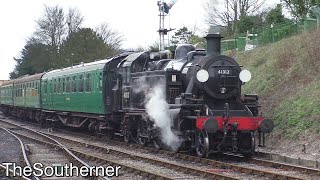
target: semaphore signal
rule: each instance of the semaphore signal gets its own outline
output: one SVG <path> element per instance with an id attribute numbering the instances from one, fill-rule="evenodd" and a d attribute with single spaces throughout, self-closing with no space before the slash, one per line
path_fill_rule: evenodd
<path id="1" fill-rule="evenodd" d="M 158 29 L 159 35 L 159 51 L 164 50 L 165 46 L 165 40 L 164 36 L 166 35 L 170 36 L 169 35 L 168 33 L 173 30 L 175 29 L 167 28 L 169 29 L 165 28 L 165 18 L 169 13 L 169 12 L 172 7 L 176 2 L 178 0 L 172 0 L 169 2 L 168 3 L 163 0 L 159 0 L 157 3 L 157 4 L 159 8 L 159 31 Z M 169 38 L 168 39 L 168 44 L 167 44 L 169 47 Z"/>

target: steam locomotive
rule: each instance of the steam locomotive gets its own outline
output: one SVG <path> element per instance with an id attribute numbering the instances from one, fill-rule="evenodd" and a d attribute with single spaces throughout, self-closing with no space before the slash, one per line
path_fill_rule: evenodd
<path id="1" fill-rule="evenodd" d="M 254 154 L 256 144 L 255 139 L 258 132 L 259 145 L 264 144 L 264 134 L 272 132 L 273 124 L 271 119 L 264 118 L 259 116 L 258 95 L 241 95 L 241 86 L 252 78 L 249 70 L 242 70 L 238 63 L 232 58 L 220 54 L 221 36 L 217 34 L 210 34 L 206 36 L 207 42 L 207 50 L 200 50 L 189 44 L 177 46 L 174 59 L 169 58 L 168 52 L 155 52 L 124 53 L 112 58 L 51 71 L 46 73 L 25 76 L 2 84 L 0 88 L 1 111 L 6 115 L 11 115 L 26 119 L 33 119 L 42 124 L 59 124 L 76 128 L 85 128 L 97 134 L 104 134 L 111 138 L 118 134 L 126 143 L 136 142 L 142 145 L 153 144 L 157 149 L 164 148 L 187 151 L 195 151 L 199 157 L 204 157 L 213 152 L 235 152 L 245 154 Z"/>

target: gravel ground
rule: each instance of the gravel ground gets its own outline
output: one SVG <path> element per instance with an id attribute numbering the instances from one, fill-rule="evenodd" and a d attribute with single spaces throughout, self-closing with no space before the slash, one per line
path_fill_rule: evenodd
<path id="1" fill-rule="evenodd" d="M 263 148 L 257 147 L 257 150 L 261 152 L 277 154 L 284 156 L 285 156 L 298 159 L 299 158 L 307 160 L 319 161 L 320 163 L 320 134 L 313 134 L 301 136 L 295 138 L 289 139 L 283 138 L 278 134 L 274 134 L 270 133 L 272 134 L 266 138 L 266 147 Z"/>
<path id="2" fill-rule="evenodd" d="M 24 161 L 23 158 L 23 157 L 20 144 L 18 140 L 6 131 L 0 128 L 0 163 L 9 162 L 11 162 L 19 164 Z"/>
<path id="3" fill-rule="evenodd" d="M 280 174 L 293 176 L 298 177 L 305 178 L 303 179 L 318 180 L 319 178 L 320 177 L 311 176 L 294 171 L 288 171 L 286 170 L 273 168 L 264 166 L 260 166 L 255 164 L 241 163 L 233 162 L 233 164 L 237 164 L 245 167 L 257 169 L 261 169 L 272 172 L 278 173 Z"/>
<path id="4" fill-rule="evenodd" d="M 0 163 L 10 162 L 15 163 L 18 165 L 21 165 L 23 161 L 24 163 L 21 147 L 19 141 L 14 137 L 6 131 L 0 128 Z M 10 178 L 6 177 L 5 178 L 5 174 L 0 174 L 0 180 L 6 180 Z"/>

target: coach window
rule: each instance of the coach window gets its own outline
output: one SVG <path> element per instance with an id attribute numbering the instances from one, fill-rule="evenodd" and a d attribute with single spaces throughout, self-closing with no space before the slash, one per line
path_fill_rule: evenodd
<path id="1" fill-rule="evenodd" d="M 38 82 L 35 82 L 35 96 L 38 96 Z"/>
<path id="2" fill-rule="evenodd" d="M 66 93 L 69 93 L 70 91 L 70 79 L 68 76 L 66 79 Z"/>
<path id="3" fill-rule="evenodd" d="M 63 78 L 62 81 L 62 93 L 65 93 L 65 78 Z"/>
<path id="4" fill-rule="evenodd" d="M 76 78 L 74 75 L 72 78 L 72 92 L 76 92 Z"/>
<path id="5" fill-rule="evenodd" d="M 55 94 L 57 90 L 56 81 L 56 79 L 54 79 L 53 84 L 54 87 L 53 92 Z"/>
<path id="6" fill-rule="evenodd" d="M 38 93 L 38 81 L 37 83 L 36 81 L 35 86 L 36 93 Z"/>
<path id="7" fill-rule="evenodd" d="M 61 92 L 61 78 L 58 78 L 57 89 L 57 93 L 60 94 Z"/>
<path id="8" fill-rule="evenodd" d="M 34 94 L 33 83 L 30 83 L 29 88 L 27 91 L 26 95 L 29 96 L 34 96 Z"/>
<path id="9" fill-rule="evenodd" d="M 50 88 L 49 90 L 51 95 L 52 93 L 53 95 L 53 80 L 51 79 L 49 84 Z"/>
<path id="10" fill-rule="evenodd" d="M 35 84 L 37 83 L 33 82 L 32 83 L 32 90 L 33 96 L 36 96 L 36 90 L 35 86 L 37 86 Z"/>
<path id="11" fill-rule="evenodd" d="M 44 81 L 43 85 L 44 83 L 44 93 L 46 96 L 47 92 L 47 81 Z"/>
<path id="12" fill-rule="evenodd" d="M 23 84 L 23 88 L 22 95 L 24 98 L 26 95 L 26 84 Z"/>
<path id="13" fill-rule="evenodd" d="M 91 74 L 87 74 L 86 77 L 86 92 L 91 92 L 91 91 L 92 87 L 91 89 L 92 84 L 91 79 Z"/>
<path id="14" fill-rule="evenodd" d="M 102 73 L 100 71 L 99 80 L 99 89 L 101 93 L 102 91 Z"/>
<path id="15" fill-rule="evenodd" d="M 83 89 L 84 81 L 82 73 L 79 77 L 78 90 L 78 92 L 83 92 L 83 91 L 84 87 Z"/>

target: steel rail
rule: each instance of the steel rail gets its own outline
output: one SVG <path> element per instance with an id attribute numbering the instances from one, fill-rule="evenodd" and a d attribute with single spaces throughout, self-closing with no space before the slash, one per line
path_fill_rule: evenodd
<path id="1" fill-rule="evenodd" d="M 75 160 L 84 166 L 85 166 L 88 168 L 90 168 L 90 165 L 89 165 L 71 152 L 70 150 L 58 141 L 48 136 L 47 135 L 35 130 L 25 127 L 22 126 L 17 124 L 5 121 L 3 121 L 1 118 L 0 121 L 3 122 L 4 122 L 11 125 L 14 126 L 21 128 L 21 129 L 29 131 L 34 133 L 40 136 L 44 137 L 57 144 L 58 145 L 55 145 L 51 143 L 44 141 L 37 140 L 41 143 L 50 144 L 51 146 L 55 146 L 61 149 L 62 149 Z M 26 138 L 32 139 L 31 137 L 25 136 L 23 134 L 11 131 L 12 132 L 9 132 L 10 130 L 6 130 L 12 135 L 17 134 Z M 109 178 L 102 176 L 104 175 L 99 174 L 100 177 L 106 180 L 109 180 Z M 31 167 L 29 161 L 28 161 L 27 165 L 30 167 Z M 20 141 L 19 139 L 20 143 L 22 143 L 21 139 Z M 24 157 L 25 156 L 26 154 L 24 153 Z M 37 176 L 36 178 L 38 179 Z M 24 146 L 23 147 L 24 149 Z"/>
<path id="2" fill-rule="evenodd" d="M 181 159 L 193 162 L 198 162 L 213 166 L 214 167 L 222 168 L 226 168 L 240 172 L 248 174 L 263 176 L 272 178 L 281 179 L 302 179 L 300 180 L 306 179 L 290 175 L 274 172 L 258 169 L 247 167 L 242 166 L 215 160 L 204 158 L 200 158 L 198 157 L 185 154 L 172 152 L 164 150 L 160 150 L 156 152 L 163 154 Z M 47 135 L 66 140 L 67 140 L 71 142 L 74 141 L 57 135 L 49 134 L 46 133 Z M 156 150 L 152 148 L 148 147 L 143 147 L 143 149 L 145 149 L 151 152 L 155 152 Z M 135 144 L 129 144 L 133 147 L 137 148 L 141 148 L 141 145 Z M 119 144 L 123 145 L 127 145 L 123 142 L 115 141 L 111 142 Z M 83 143 L 88 147 L 90 147 L 91 143 Z M 94 147 L 101 148 L 96 145 L 91 145 Z M 80 143 L 82 142 L 78 142 L 76 143 Z"/>
<path id="3" fill-rule="evenodd" d="M 286 163 L 281 163 L 273 161 L 261 159 L 259 158 L 252 158 L 247 161 L 252 163 L 261 165 L 271 167 L 281 168 L 281 169 L 297 171 L 306 174 L 320 176 L 320 169 L 317 169 L 311 168 L 295 165 L 290 164 Z"/>
<path id="4" fill-rule="evenodd" d="M 195 162 L 199 162 L 214 166 L 215 167 L 226 168 L 242 172 L 247 174 L 251 174 L 268 177 L 273 178 L 297 179 L 305 179 L 298 177 L 284 174 L 256 169 L 242 166 L 228 163 L 220 161 L 192 156 L 180 153 L 175 153 L 170 151 L 160 150 L 159 149 L 158 153 L 169 155 L 178 158 L 189 161 Z M 288 170 L 296 170 L 303 173 L 318 175 L 318 171 L 310 168 L 302 167 L 298 167 L 293 165 L 287 164 L 277 163 L 277 167 L 284 167 L 281 169 Z M 73 141 L 66 138 L 59 136 L 51 134 L 45 133 L 47 135 L 56 137 L 71 141 Z M 153 152 L 157 151 L 156 150 L 152 148 L 147 147 L 143 147 L 143 149 Z M 112 140 L 108 140 L 110 141 L 117 144 L 125 145 L 125 143 L 123 142 L 116 141 Z M 84 136 L 93 137 L 96 139 L 99 139 L 96 137 L 87 135 L 79 133 L 72 132 L 72 133 L 77 134 Z M 141 145 L 136 144 L 132 144 L 130 145 L 136 148 L 142 148 L 141 146 Z M 267 166 L 271 167 L 275 166 L 269 165 Z"/>
<path id="5" fill-rule="evenodd" d="M 26 150 L 24 144 L 21 139 L 7 129 L 3 127 L 0 127 L 7 132 L 19 141 L 23 156 L 24 160 L 24 162 L 25 162 L 27 166 L 32 167 L 29 160 L 27 156 Z M 28 179 L 30 179 L 26 177 L 21 174 L 17 173 L 16 175 L 18 175 L 24 178 L 24 177 Z M 0 166 L 5 169 L 6 169 L 6 167 L 2 165 Z M 40 179 L 38 177 L 34 177 L 38 180 Z M 9 169 L 10 172 L 13 173 L 13 171 Z"/>
<path id="6" fill-rule="evenodd" d="M 146 171 L 138 169 L 134 167 L 130 166 L 120 163 L 118 163 L 115 161 L 110 160 L 96 156 L 92 155 L 79 151 L 75 150 L 72 148 L 68 148 L 68 151 L 75 155 L 76 154 L 82 157 L 90 160 L 94 159 L 99 162 L 103 161 L 107 163 L 113 164 L 120 165 L 126 169 L 128 169 L 135 172 L 139 172 L 145 175 L 147 174 L 148 176 L 152 178 L 163 179 L 171 179 L 169 180 L 173 179 L 162 175 Z M 41 143 L 57 148 L 61 148 L 59 145 L 55 144 L 32 137 L 26 135 L 21 133 L 15 132 L 14 133 L 25 138 Z"/>

